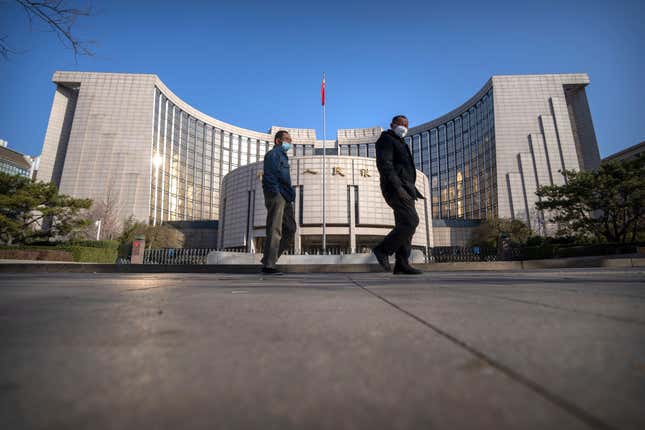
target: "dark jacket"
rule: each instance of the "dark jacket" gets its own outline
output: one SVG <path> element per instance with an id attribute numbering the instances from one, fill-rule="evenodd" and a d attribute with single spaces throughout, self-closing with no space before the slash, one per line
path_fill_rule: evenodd
<path id="1" fill-rule="evenodd" d="M 383 194 L 389 196 L 395 196 L 397 187 L 403 188 L 409 195 L 415 199 L 420 198 L 425 198 L 418 190 L 415 186 L 416 176 L 416 170 L 411 152 L 403 139 L 399 137 L 391 130 L 383 131 L 376 143 L 376 160 L 377 166 L 380 176 L 380 183 Z"/>
<path id="2" fill-rule="evenodd" d="M 295 192 L 292 186 L 291 181 L 289 165 L 289 161 L 286 153 L 278 146 L 274 146 L 271 150 L 267 152 L 264 158 L 263 169 L 262 184 L 264 193 L 280 193 L 289 202 L 295 201 Z"/>

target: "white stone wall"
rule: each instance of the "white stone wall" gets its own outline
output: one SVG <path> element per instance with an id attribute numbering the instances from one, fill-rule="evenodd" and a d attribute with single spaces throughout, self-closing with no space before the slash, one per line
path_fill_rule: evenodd
<path id="1" fill-rule="evenodd" d="M 54 99 L 41 159 L 41 166 L 37 180 L 49 181 L 60 178 L 59 188 L 62 193 L 98 201 L 105 199 L 108 193 L 112 194 L 122 219 L 132 215 L 141 220 L 147 221 L 149 208 L 150 174 L 154 85 L 155 75 L 62 72 L 55 72 L 53 80 L 58 86 Z M 69 102 L 69 87 L 79 87 L 71 128 L 63 127 L 65 112 Z M 60 149 L 64 154 L 64 164 L 54 167 L 54 160 Z M 64 139 L 65 133 L 69 133 L 68 139 Z M 66 143 L 66 148 L 59 148 Z"/>
<path id="2" fill-rule="evenodd" d="M 71 126 L 77 98 L 77 90 L 58 86 L 55 91 L 47 129 L 42 152 L 40 158 L 40 164 L 36 179 L 45 182 L 59 182 L 62 171 L 67 143 L 71 130 Z"/>
<path id="3" fill-rule="evenodd" d="M 492 76 L 494 106 L 496 155 L 498 191 L 498 216 L 516 218 L 527 221 L 533 229 L 542 234 L 552 234 L 555 228 L 548 223 L 549 214 L 539 214 L 535 208 L 537 187 L 543 185 L 562 185 L 565 177 L 559 172 L 564 169 L 577 170 L 584 168 L 582 154 L 597 152 L 597 143 L 592 133 L 574 137 L 573 123 L 567 108 L 565 88 L 569 87 L 581 92 L 589 82 L 587 74 L 554 74 L 542 75 Z M 588 110 L 588 106 L 579 105 L 578 110 Z M 581 140 L 576 144 L 577 137 Z"/>
<path id="4" fill-rule="evenodd" d="M 339 129 L 337 132 L 337 137 L 338 145 L 358 144 L 371 143 L 375 143 L 381 135 L 383 128 L 376 126 L 378 127 L 347 129 Z"/>

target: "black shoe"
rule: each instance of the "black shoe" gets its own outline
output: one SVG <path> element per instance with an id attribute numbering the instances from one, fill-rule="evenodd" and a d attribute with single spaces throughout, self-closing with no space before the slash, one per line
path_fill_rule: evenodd
<path id="1" fill-rule="evenodd" d="M 410 264 L 404 265 L 396 263 L 394 269 L 393 274 L 398 275 L 398 274 L 413 275 L 418 275 L 423 273 L 424 272 L 409 265 Z"/>
<path id="2" fill-rule="evenodd" d="M 384 271 L 389 272 L 391 271 L 391 266 L 389 262 L 389 257 L 382 249 L 377 246 L 378 247 L 372 248 L 372 252 L 376 258 L 379 264 L 383 269 Z"/>
<path id="3" fill-rule="evenodd" d="M 274 268 L 262 267 L 261 271 L 262 271 L 263 274 L 277 275 L 281 275 L 284 273 Z"/>

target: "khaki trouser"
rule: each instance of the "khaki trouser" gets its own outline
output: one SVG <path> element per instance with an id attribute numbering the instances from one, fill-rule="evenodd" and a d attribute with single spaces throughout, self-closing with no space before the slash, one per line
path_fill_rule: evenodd
<path id="1" fill-rule="evenodd" d="M 264 268 L 274 268 L 277 261 L 283 252 L 288 249 L 292 245 L 296 228 L 293 202 L 289 202 L 279 193 L 264 193 L 265 205 L 267 210 L 266 231 L 266 236 L 264 244 L 264 254 L 261 261 Z"/>

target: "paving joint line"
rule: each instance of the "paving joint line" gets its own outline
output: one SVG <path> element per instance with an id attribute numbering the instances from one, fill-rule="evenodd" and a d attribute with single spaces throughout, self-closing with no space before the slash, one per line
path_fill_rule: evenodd
<path id="1" fill-rule="evenodd" d="M 581 421 L 595 429 L 615 430 L 616 428 L 608 424 L 574 404 L 556 394 L 551 392 L 541 385 L 480 351 L 466 342 L 449 333 L 411 312 L 373 291 L 351 277 L 347 276 L 349 280 L 364 291 L 427 327 L 442 337 L 465 350 L 492 367 L 504 374 L 511 379 L 529 389 L 548 401 L 577 418 Z"/>
<path id="2" fill-rule="evenodd" d="M 449 289 L 461 293 L 481 297 L 485 297 L 514 302 L 538 306 L 556 310 L 564 311 L 594 316 L 619 322 L 636 324 L 639 325 L 645 325 L 645 321 L 635 319 L 618 317 L 595 312 L 573 309 L 534 301 L 518 299 L 491 294 L 479 293 L 439 286 L 431 286 L 431 288 Z"/>
<path id="3" fill-rule="evenodd" d="M 546 292 L 566 291 L 571 293 L 610 297 L 632 298 L 637 299 L 645 299 L 645 296 L 625 293 L 602 291 L 595 291 L 591 290 L 587 291 L 573 288 L 564 288 L 546 287 L 540 286 Z M 587 313 L 612 319 L 617 319 L 623 322 L 632 322 L 645 325 L 645 321 L 625 319 L 621 319 L 617 317 L 597 313 L 581 311 L 577 311 L 563 307 L 559 308 L 553 305 L 544 304 L 536 301 L 535 304 L 556 309 L 569 310 L 582 313 Z M 445 286 L 437 286 L 431 285 L 432 287 L 441 288 L 478 295 L 485 295 L 480 293 L 473 293 L 463 288 L 456 288 Z M 494 282 L 484 281 L 485 285 L 499 287 L 506 289 L 514 289 L 518 287 L 512 285 L 501 285 Z M 472 281 L 472 278 L 452 279 L 441 279 L 445 282 L 464 283 L 462 282 Z M 488 295 L 484 296 L 511 300 L 522 301 L 519 299 L 513 299 L 502 296 Z M 538 280 L 531 283 L 538 284 Z M 424 280 L 433 280 L 429 277 Z M 533 303 L 528 301 L 525 303 Z"/>
<path id="4" fill-rule="evenodd" d="M 129 288 L 121 290 L 121 292 L 133 292 L 150 290 L 154 289 L 171 287 L 173 286 L 159 285 L 159 286 L 155 286 L 139 288 Z"/>
<path id="5" fill-rule="evenodd" d="M 626 298 L 645 299 L 645 296 L 641 295 L 630 294 L 624 293 L 614 292 L 600 291 L 586 290 L 571 288 L 555 288 L 545 287 L 544 291 L 550 292 L 557 291 L 565 291 L 578 294 L 582 294 L 600 296 L 606 296 Z M 530 284 L 526 285 L 530 287 Z"/>
<path id="6" fill-rule="evenodd" d="M 599 291 L 591 289 L 583 290 L 585 289 L 567 288 L 539 285 L 539 288 L 543 291 L 548 292 L 561 291 L 565 291 L 577 294 L 582 294 L 600 296 L 606 296 L 626 298 L 645 299 L 645 295 L 640 295 L 608 291 Z M 481 284 L 505 288 L 506 289 L 514 289 L 518 287 L 512 285 L 501 285 L 494 282 L 483 281 L 485 282 L 477 281 Z M 535 289 L 536 284 L 540 284 L 540 281 L 530 281 L 525 284 L 524 288 L 530 287 Z M 451 282 L 467 282 L 472 281 L 472 277 L 471 279 L 449 280 Z M 638 281 L 641 283 L 644 281 Z"/>

